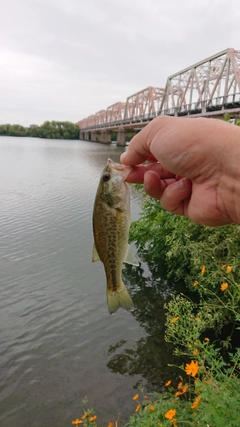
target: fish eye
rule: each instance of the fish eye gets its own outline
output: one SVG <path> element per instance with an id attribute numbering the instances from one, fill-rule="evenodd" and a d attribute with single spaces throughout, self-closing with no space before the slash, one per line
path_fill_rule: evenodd
<path id="1" fill-rule="evenodd" d="M 110 177 L 110 173 L 106 172 L 104 173 L 103 174 L 102 178 L 104 182 L 105 182 L 109 181 L 111 176 Z"/>

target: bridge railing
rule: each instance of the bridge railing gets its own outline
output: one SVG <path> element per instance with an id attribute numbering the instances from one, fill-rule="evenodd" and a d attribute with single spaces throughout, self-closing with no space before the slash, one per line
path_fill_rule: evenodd
<path id="1" fill-rule="evenodd" d="M 186 104 L 180 106 L 172 107 L 168 109 L 159 110 L 158 112 L 153 112 L 128 118 L 107 123 L 88 126 L 84 128 L 82 126 L 81 131 L 88 130 L 103 129 L 120 127 L 126 125 L 131 125 L 135 126 L 140 123 L 148 122 L 152 120 L 156 117 L 165 115 L 170 116 L 181 116 L 194 115 L 198 114 L 203 116 L 207 113 L 212 112 L 224 112 L 231 109 L 240 109 L 240 92 L 238 93 L 230 94 L 226 96 L 215 97 L 210 100 L 199 101 Z"/>

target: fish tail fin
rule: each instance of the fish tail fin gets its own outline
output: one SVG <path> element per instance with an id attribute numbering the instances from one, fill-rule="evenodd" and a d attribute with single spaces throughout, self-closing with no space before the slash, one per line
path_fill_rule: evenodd
<path id="1" fill-rule="evenodd" d="M 115 313 L 121 306 L 123 309 L 130 310 L 134 308 L 133 303 L 131 298 L 126 287 L 125 286 L 122 281 L 121 288 L 115 292 L 112 292 L 107 289 L 107 298 L 109 313 L 111 314 Z"/>

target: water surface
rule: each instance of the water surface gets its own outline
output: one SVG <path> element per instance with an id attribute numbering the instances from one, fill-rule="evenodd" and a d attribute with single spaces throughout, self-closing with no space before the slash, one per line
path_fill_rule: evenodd
<path id="1" fill-rule="evenodd" d="M 172 353 L 163 340 L 164 318 L 162 306 L 169 292 L 167 284 L 149 271 L 143 263 L 139 269 L 129 266 L 124 269 L 124 279 L 129 289 L 136 307 L 133 314 L 120 309 L 114 316 L 109 316 L 106 300 L 104 271 L 100 263 L 92 264 L 91 257 L 93 241 L 91 219 L 93 204 L 100 173 L 109 156 L 117 162 L 124 148 L 83 141 L 61 141 L 26 138 L 0 137 L 0 293 L 0 423 L 1 427 L 15 425 L 19 427 L 34 426 L 49 427 L 55 425 L 61 427 L 70 426 L 72 420 L 82 415 L 82 400 L 87 394 L 90 406 L 95 408 L 101 425 L 115 420 L 120 412 L 120 425 L 124 425 L 135 406 L 131 399 L 138 384 L 143 384 L 148 389 L 160 389 L 170 373 L 166 368 Z M 132 188 L 131 195 L 132 220 L 137 219 L 140 208 L 140 195 Z"/>

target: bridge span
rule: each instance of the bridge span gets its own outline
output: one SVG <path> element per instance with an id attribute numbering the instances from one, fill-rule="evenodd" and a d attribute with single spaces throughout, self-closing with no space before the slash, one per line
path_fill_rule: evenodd
<path id="1" fill-rule="evenodd" d="M 111 132 L 117 132 L 117 145 L 125 145 L 125 135 L 126 131 L 132 131 L 136 133 L 156 117 L 163 115 L 183 117 L 209 117 L 222 118 L 227 112 L 231 118 L 240 118 L 240 51 L 230 48 L 203 60 L 168 77 L 164 88 L 150 86 L 128 97 L 125 102 L 118 102 L 78 122 L 80 130 L 80 139 L 102 142 L 103 143 L 111 143 Z"/>

